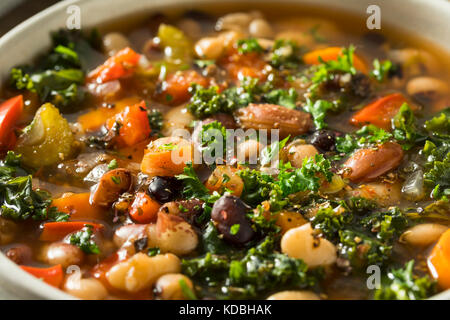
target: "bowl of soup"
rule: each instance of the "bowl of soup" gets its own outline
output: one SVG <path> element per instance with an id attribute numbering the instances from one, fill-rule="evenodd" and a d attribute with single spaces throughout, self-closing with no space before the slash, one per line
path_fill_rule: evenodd
<path id="1" fill-rule="evenodd" d="M 449 299 L 450 280 L 450 202 L 450 140 L 449 33 L 443 32 L 450 17 L 450 4 L 445 1 L 416 1 L 412 8 L 407 1 L 348 1 L 338 4 L 331 1 L 255 1 L 143 1 L 131 3 L 117 0 L 59 2 L 18 26 L 0 39 L 2 89 L 0 97 L 0 283 L 13 297 L 29 299 L 248 299 L 297 300 L 375 299 L 384 300 Z"/>

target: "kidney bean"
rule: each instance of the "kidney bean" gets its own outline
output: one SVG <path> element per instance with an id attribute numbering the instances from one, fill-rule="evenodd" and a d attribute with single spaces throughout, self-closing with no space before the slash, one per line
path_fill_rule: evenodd
<path id="1" fill-rule="evenodd" d="M 344 164 L 344 177 L 347 178 L 353 182 L 360 182 L 373 180 L 379 176 L 397 167 L 400 163 L 403 157 L 403 151 L 400 145 L 394 142 L 387 142 L 374 148 L 361 149 L 354 153 Z"/>

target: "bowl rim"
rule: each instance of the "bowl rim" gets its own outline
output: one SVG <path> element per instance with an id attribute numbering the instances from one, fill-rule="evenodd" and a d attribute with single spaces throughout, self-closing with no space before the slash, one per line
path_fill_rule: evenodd
<path id="1" fill-rule="evenodd" d="M 16 295 L 18 299 L 53 299 L 57 300 L 68 299 L 72 300 L 76 298 L 66 293 L 62 290 L 49 285 L 20 268 L 17 264 L 13 262 L 0 251 L 0 288 L 5 289 L 9 293 Z M 0 39 L 0 50 L 4 45 L 13 40 L 21 33 L 31 28 L 42 20 L 59 12 L 71 5 L 77 5 L 82 6 L 93 1 L 100 1 L 107 2 L 104 0 L 63 0 L 43 10 L 22 22 L 3 35 Z M 434 7 L 435 11 L 444 8 L 450 14 L 450 2 L 443 0 L 435 0 L 431 1 L 425 0 L 408 0 L 411 5 L 419 4 Z M 168 0 L 166 5 L 163 0 L 155 0 L 155 9 L 148 10 L 155 10 L 159 3 L 159 7 L 167 7 L 179 3 L 185 5 L 191 3 L 195 7 L 205 3 L 212 3 L 208 0 L 199 0 L 195 1 L 185 0 Z M 288 3 L 301 2 L 310 5 L 314 5 L 318 6 L 323 5 L 325 1 L 303 0 L 281 0 L 281 2 Z M 429 298 L 432 300 L 439 299 L 450 300 L 450 288 Z M 273 2 L 273 0 L 243 0 L 247 3 L 258 3 L 258 1 L 269 2 Z M 234 0 L 217 0 L 217 3 L 237 3 L 240 1 Z M 392 1 L 406 2 L 406 0 L 394 0 Z M 350 11 L 352 10 L 347 8 L 342 10 Z M 442 44 L 438 43 L 439 47 Z"/>

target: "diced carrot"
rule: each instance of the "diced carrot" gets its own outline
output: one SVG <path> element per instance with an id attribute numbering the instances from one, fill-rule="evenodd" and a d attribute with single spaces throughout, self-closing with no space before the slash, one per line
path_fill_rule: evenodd
<path id="1" fill-rule="evenodd" d="M 438 282 L 439 286 L 443 289 L 450 289 L 450 229 L 441 235 L 439 241 L 434 247 L 428 259 L 428 266 L 431 274 Z"/>
<path id="2" fill-rule="evenodd" d="M 23 110 L 23 95 L 18 95 L 0 104 L 0 149 L 6 148 L 10 149 L 14 146 L 16 139 L 15 133 L 13 131 L 14 127 L 16 123 L 20 118 Z"/>
<path id="3" fill-rule="evenodd" d="M 255 53 L 239 54 L 236 49 L 232 48 L 228 53 L 219 63 L 229 74 L 233 79 L 241 81 L 246 77 L 257 78 L 261 80 L 266 80 L 267 75 L 264 71 L 268 65 L 261 57 L 259 54 Z"/>
<path id="4" fill-rule="evenodd" d="M 152 176 L 158 175 L 161 176 L 173 176 L 182 173 L 187 162 L 192 161 L 193 157 L 193 148 L 191 143 L 184 139 L 177 137 L 164 137 L 151 142 L 146 150 L 141 163 L 141 171 Z"/>
<path id="5" fill-rule="evenodd" d="M 135 222 L 145 224 L 156 221 L 158 211 L 161 206 L 159 203 L 144 192 L 138 192 L 131 206 L 129 213 L 130 216 Z"/>
<path id="6" fill-rule="evenodd" d="M 362 109 L 355 113 L 351 119 L 350 118 L 350 123 L 357 126 L 362 126 L 368 124 L 372 124 L 386 130 L 390 130 L 391 126 L 391 120 L 398 112 L 402 104 L 407 102 L 406 98 L 400 93 L 394 93 L 381 98 L 374 101 L 366 106 Z"/>
<path id="7" fill-rule="evenodd" d="M 141 99 L 135 96 L 131 97 L 120 100 L 113 104 L 113 107 L 101 107 L 97 108 L 78 117 L 77 121 L 80 123 L 84 130 L 89 131 L 93 131 L 98 130 L 101 126 L 105 124 L 108 119 L 112 117 L 118 113 L 123 111 L 127 106 L 132 105 L 139 103 Z"/>
<path id="8" fill-rule="evenodd" d="M 85 222 L 79 221 L 70 221 L 68 222 L 50 222 L 44 223 L 42 232 L 39 239 L 42 241 L 48 241 L 52 242 L 54 241 L 58 241 L 62 239 L 69 234 L 82 229 L 87 225 L 92 225 L 94 230 L 95 231 L 99 231 L 103 229 L 103 225 L 84 221 Z"/>
<path id="9" fill-rule="evenodd" d="M 46 268 L 41 268 L 26 266 L 20 266 L 23 270 L 31 274 L 36 277 L 41 279 L 48 284 L 55 287 L 59 288 L 61 285 L 63 281 L 64 275 L 62 267 L 59 263 L 58 265 L 52 267 Z"/>
<path id="10" fill-rule="evenodd" d="M 319 59 L 319 57 L 326 62 L 334 60 L 337 60 L 338 57 L 342 55 L 342 47 L 327 47 L 329 48 L 315 50 L 307 53 L 303 56 L 303 60 L 306 64 L 313 65 L 320 64 L 321 62 Z M 353 55 L 353 63 L 355 68 L 365 74 L 367 74 L 368 70 L 366 65 L 361 58 L 354 54 Z"/>
<path id="11" fill-rule="evenodd" d="M 197 72 L 193 70 L 187 70 L 185 71 L 179 71 L 168 75 L 165 81 L 163 82 L 162 87 L 163 88 L 162 92 L 158 94 L 158 99 L 163 103 L 171 105 L 177 105 L 187 101 L 191 97 L 188 91 L 191 84 L 195 83 L 200 85 L 203 87 L 208 87 L 209 83 L 209 79 L 201 75 Z"/>
<path id="12" fill-rule="evenodd" d="M 86 192 L 87 193 L 66 193 L 60 198 L 53 199 L 51 206 L 56 207 L 58 211 L 63 212 L 69 214 L 71 219 L 102 219 L 105 213 L 103 209 L 99 206 L 91 205 L 89 201 L 90 193 Z"/>
<path id="13" fill-rule="evenodd" d="M 127 106 L 122 112 L 107 120 L 106 126 L 109 130 L 113 130 L 117 122 L 119 126 L 119 134 L 117 137 L 118 144 L 124 146 L 132 146 L 146 139 L 148 139 L 151 132 L 151 128 L 149 123 L 146 106 L 144 100 L 139 103 L 132 106 Z"/>
<path id="14" fill-rule="evenodd" d="M 113 56 L 106 60 L 105 63 L 89 73 L 87 77 L 87 82 L 92 82 L 103 83 L 114 80 L 122 78 L 130 75 L 134 72 L 135 68 L 138 63 L 141 56 L 128 47 L 121 50 Z"/>

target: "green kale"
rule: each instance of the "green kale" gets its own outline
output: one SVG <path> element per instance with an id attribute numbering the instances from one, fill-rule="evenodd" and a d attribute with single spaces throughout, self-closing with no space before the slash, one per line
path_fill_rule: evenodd
<path id="1" fill-rule="evenodd" d="M 262 202 L 269 199 L 270 193 L 273 188 L 272 188 L 274 180 L 271 176 L 260 171 L 248 168 L 238 171 L 238 174 L 244 182 L 244 186 L 243 191 L 241 195 L 241 199 L 247 204 L 255 207 Z"/>
<path id="2" fill-rule="evenodd" d="M 275 156 L 276 155 L 278 155 L 279 151 L 285 146 L 290 137 L 291 136 L 289 136 L 284 139 L 280 141 L 278 141 L 278 140 L 274 142 L 269 146 L 263 149 L 261 153 L 260 159 L 260 163 L 263 167 L 264 166 L 270 163 Z"/>
<path id="3" fill-rule="evenodd" d="M 438 146 L 429 140 L 426 140 L 422 153 L 426 159 L 424 177 L 424 182 L 427 187 L 433 190 L 433 197 L 437 198 L 450 195 L 450 143 L 445 142 L 438 147 Z"/>
<path id="4" fill-rule="evenodd" d="M 17 175 L 25 172 L 20 167 L 20 156 L 9 150 L 4 160 L 0 162 L 0 200 L 1 206 L 0 208 L 1 216 L 16 220 L 26 220 L 31 217 L 34 220 L 44 220 L 48 219 L 54 221 L 68 221 L 69 215 L 59 212 L 54 208 L 49 208 L 52 201 L 48 193 L 39 189 L 33 189 L 31 175 Z"/>
<path id="5" fill-rule="evenodd" d="M 287 255 L 276 252 L 273 238 L 267 237 L 265 241 L 255 247 L 250 249 L 244 257 L 240 260 L 232 260 L 230 263 L 227 283 L 233 287 L 243 288 L 234 292 L 238 297 L 247 298 L 257 297 L 259 294 L 285 286 L 293 288 L 305 288 L 314 286 L 317 282 L 317 277 L 309 274 L 307 265 L 301 260 L 288 257 Z"/>
<path id="6" fill-rule="evenodd" d="M 436 293 L 437 290 L 435 281 L 431 279 L 427 276 L 419 277 L 413 274 L 414 260 L 411 260 L 405 264 L 404 268 L 393 270 L 388 273 L 388 280 L 386 284 L 382 285 L 382 287 L 375 292 L 374 298 L 377 300 L 418 300 L 425 299 Z"/>
<path id="7" fill-rule="evenodd" d="M 200 138 L 201 148 L 205 162 L 205 163 L 210 165 L 215 163 L 219 159 L 226 159 L 226 151 L 227 134 L 226 129 L 221 123 L 217 121 L 213 121 L 202 126 L 200 133 Z"/>
<path id="8" fill-rule="evenodd" d="M 281 69 L 294 69 L 298 67 L 302 64 L 301 55 L 301 50 L 299 46 L 295 42 L 288 40 L 281 39 L 277 39 L 274 44 L 272 50 L 270 57 L 270 63 L 273 67 Z"/>
<path id="9" fill-rule="evenodd" d="M 353 218 L 352 214 L 346 211 L 342 212 L 335 210 L 331 207 L 321 207 L 317 212 L 313 218 L 310 220 L 312 228 L 320 229 L 321 233 L 329 240 L 332 241 L 338 239 L 339 235 L 339 231 L 352 222 Z"/>
<path id="10" fill-rule="evenodd" d="M 230 113 L 238 106 L 230 100 L 226 99 L 225 95 L 218 92 L 218 87 L 214 86 L 206 89 L 199 85 L 193 84 L 189 90 L 192 95 L 190 102 L 187 107 L 188 111 L 196 117 L 202 119 L 211 115 L 221 112 Z"/>
<path id="11" fill-rule="evenodd" d="M 183 174 L 178 175 L 175 177 L 183 183 L 183 189 L 182 191 L 183 197 L 189 199 L 196 198 L 204 200 L 208 200 L 210 197 L 209 191 L 203 184 L 199 179 L 196 173 L 193 168 L 192 163 L 188 163 L 183 170 Z"/>
<path id="12" fill-rule="evenodd" d="M 377 59 L 376 58 L 373 62 L 373 69 L 370 74 L 373 78 L 374 78 L 379 82 L 383 82 L 387 77 L 390 71 L 392 70 L 393 66 L 392 62 L 388 60 L 381 62 Z"/>
<path id="13" fill-rule="evenodd" d="M 353 45 L 350 45 L 349 48 L 345 48 L 342 50 L 342 54 L 338 56 L 337 60 L 324 61 L 320 56 L 319 61 L 321 64 L 317 66 L 314 66 L 315 70 L 316 70 L 312 79 L 313 84 L 319 84 L 332 79 L 334 74 L 339 73 L 348 73 L 352 75 L 356 75 L 356 69 L 353 62 L 353 57 L 355 49 Z"/>
<path id="14" fill-rule="evenodd" d="M 207 226 L 202 235 L 202 242 L 204 251 L 215 254 L 223 254 L 230 250 L 230 248 L 222 239 L 214 224 L 210 221 Z"/>
<path id="15" fill-rule="evenodd" d="M 161 112 L 156 109 L 152 109 L 148 111 L 148 118 L 151 129 L 151 133 L 154 137 L 159 135 L 163 125 L 163 116 Z"/>
<path id="16" fill-rule="evenodd" d="M 71 235 L 69 240 L 71 244 L 78 246 L 81 250 L 87 254 L 98 254 L 100 253 L 100 249 L 96 243 L 93 239 L 93 226 L 88 224 L 86 224 L 84 228 L 77 232 Z"/>
<path id="17" fill-rule="evenodd" d="M 290 90 L 278 89 L 274 89 L 263 95 L 263 99 L 265 102 L 278 105 L 283 106 L 290 109 L 295 109 L 298 96 L 297 91 L 293 88 L 288 89 Z"/>
<path id="18" fill-rule="evenodd" d="M 331 102 L 324 100 L 317 100 L 314 102 L 308 98 L 304 107 L 304 110 L 312 115 L 317 130 L 322 129 L 327 127 L 325 120 L 328 111 L 337 111 L 336 105 Z"/>
<path id="19" fill-rule="evenodd" d="M 237 41 L 238 52 L 242 54 L 253 53 L 259 53 L 263 52 L 263 49 L 255 38 L 251 38 L 247 39 L 241 39 Z"/>
<path id="20" fill-rule="evenodd" d="M 320 272 L 309 272 L 307 266 L 302 260 L 291 258 L 278 252 L 273 238 L 267 236 L 264 241 L 255 247 L 249 249 L 243 256 L 239 253 L 234 253 L 234 255 L 219 256 L 208 253 L 202 258 L 191 259 L 182 261 L 182 272 L 197 282 L 204 284 L 210 289 L 214 290 L 216 295 L 224 295 L 224 298 L 229 298 L 234 299 L 238 298 L 245 299 L 255 298 L 263 294 L 267 294 L 271 291 L 285 287 L 298 289 L 315 286 L 321 274 Z"/>
<path id="21" fill-rule="evenodd" d="M 450 136 L 450 108 L 445 108 L 440 114 L 425 122 L 425 126 L 424 124 L 425 129 L 435 135 L 446 137 Z"/>
<path id="22" fill-rule="evenodd" d="M 415 122 L 416 122 L 413 111 L 411 109 L 405 102 L 400 108 L 398 113 L 396 114 L 392 120 L 393 135 L 395 139 L 401 143 L 403 149 L 408 150 L 415 146 L 419 142 L 424 140 L 424 136 L 418 132 Z"/>
<path id="23" fill-rule="evenodd" d="M 352 134 L 346 134 L 345 136 L 336 138 L 336 150 L 343 153 L 347 154 L 351 153 L 357 149 L 370 147 L 374 145 L 381 144 L 390 140 L 393 138 L 392 134 L 384 130 L 373 125 L 366 125 Z"/>
<path id="24" fill-rule="evenodd" d="M 363 226 L 372 232 L 377 234 L 377 238 L 384 241 L 388 241 L 394 237 L 398 237 L 407 227 L 409 223 L 408 219 L 402 211 L 397 207 L 391 207 L 388 211 L 384 212 L 380 212 L 374 213 L 362 219 L 361 222 L 362 226 Z"/>

